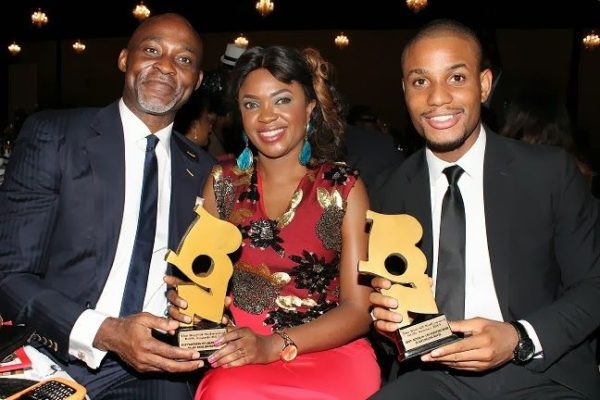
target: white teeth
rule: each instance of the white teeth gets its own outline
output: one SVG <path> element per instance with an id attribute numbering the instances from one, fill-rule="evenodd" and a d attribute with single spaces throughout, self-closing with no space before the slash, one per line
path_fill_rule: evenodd
<path id="1" fill-rule="evenodd" d="M 445 122 L 451 119 L 452 119 L 453 116 L 451 115 L 442 115 L 438 116 L 430 117 L 430 119 L 435 121 L 438 122 Z"/>
<path id="2" fill-rule="evenodd" d="M 266 131 L 261 131 L 260 134 L 261 136 L 266 137 L 268 138 L 273 137 L 283 132 L 284 128 L 279 128 L 275 129 Z"/>

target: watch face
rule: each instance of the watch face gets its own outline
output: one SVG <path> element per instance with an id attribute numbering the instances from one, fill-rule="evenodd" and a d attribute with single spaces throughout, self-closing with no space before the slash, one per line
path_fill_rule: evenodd
<path id="1" fill-rule="evenodd" d="M 524 339 L 519 343 L 516 355 L 517 359 L 522 362 L 529 361 L 533 356 L 535 348 L 533 343 L 531 339 Z"/>
<path id="2" fill-rule="evenodd" d="M 287 345 L 282 351 L 280 355 L 282 361 L 287 362 L 291 361 L 295 359 L 297 355 L 297 347 L 294 345 Z"/>

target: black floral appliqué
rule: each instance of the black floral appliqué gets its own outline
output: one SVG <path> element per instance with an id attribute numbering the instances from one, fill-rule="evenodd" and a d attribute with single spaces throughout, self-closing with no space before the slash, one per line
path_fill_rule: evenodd
<path id="1" fill-rule="evenodd" d="M 288 258 L 298 264 L 290 271 L 290 275 L 295 277 L 296 288 L 305 289 L 312 294 L 319 294 L 320 300 L 318 301 L 323 301 L 326 297 L 327 289 L 331 282 L 338 274 L 338 265 L 339 259 L 337 255 L 330 263 L 326 262 L 324 257 L 320 257 L 314 253 L 303 250 L 302 256 L 293 255 Z"/>
<path id="2" fill-rule="evenodd" d="M 259 200 L 260 196 L 258 189 L 257 178 L 256 172 L 251 174 L 250 183 L 244 192 L 240 193 L 238 200 L 239 202 L 248 201 L 252 203 L 256 203 Z"/>
<path id="3" fill-rule="evenodd" d="M 282 257 L 284 254 L 284 248 L 279 244 L 283 242 L 283 240 L 279 235 L 280 230 L 277 226 L 277 222 L 269 219 L 258 219 L 260 220 L 251 221 L 249 225 L 239 227 L 243 237 L 244 238 L 250 239 L 250 245 L 253 247 L 263 249 L 270 247 Z"/>
<path id="4" fill-rule="evenodd" d="M 329 182 L 330 186 L 345 185 L 348 180 L 349 176 L 358 176 L 358 172 L 355 170 L 344 164 L 337 164 L 330 169 L 330 170 L 325 172 L 323 176 Z"/>
<path id="5" fill-rule="evenodd" d="M 270 312 L 264 322 L 265 325 L 272 325 L 272 331 L 280 330 L 308 323 L 324 314 L 326 312 L 334 308 L 338 305 L 337 302 L 325 302 L 311 308 L 304 312 L 290 311 L 282 309 L 278 309 Z"/>

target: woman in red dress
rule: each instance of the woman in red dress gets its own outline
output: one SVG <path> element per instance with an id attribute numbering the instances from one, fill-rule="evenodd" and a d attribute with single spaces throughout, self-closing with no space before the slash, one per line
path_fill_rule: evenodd
<path id="1" fill-rule="evenodd" d="M 369 301 L 370 287 L 359 283 L 358 262 L 367 258 L 367 235 L 365 231 L 365 214 L 369 206 L 365 187 L 355 171 L 340 162 L 344 126 L 336 93 L 329 81 L 329 67 L 316 50 L 308 49 L 302 53 L 291 47 L 252 48 L 241 56 L 233 73 L 232 96 L 237 102 L 246 138 L 254 149 L 247 147 L 237 160 L 216 165 L 206 186 L 204 207 L 210 212 L 237 225 L 242 233 L 243 242 L 230 284 L 233 302 L 229 308 L 236 325 L 217 342 L 225 346 L 207 358 L 212 367 L 201 380 L 195 399 L 365 399 L 380 387 L 380 372 L 374 352 L 364 336 L 370 328 Z"/>

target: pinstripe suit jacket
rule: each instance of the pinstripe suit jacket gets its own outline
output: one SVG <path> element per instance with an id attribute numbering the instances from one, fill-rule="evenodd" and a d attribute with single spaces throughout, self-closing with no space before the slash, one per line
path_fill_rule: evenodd
<path id="1" fill-rule="evenodd" d="M 125 189 L 125 161 L 123 131 L 117 102 L 101 109 L 95 108 L 40 112 L 31 116 L 21 129 L 0 193 L 0 311 L 3 317 L 27 324 L 34 328 L 45 346 L 62 360 L 68 360 L 68 344 L 70 332 L 79 315 L 87 308 L 94 307 L 106 282 L 115 254 L 122 219 Z M 170 211 L 169 246 L 174 249 L 195 214 L 193 210 L 196 197 L 201 195 L 204 182 L 214 162 L 211 156 L 195 147 L 180 134 L 173 132 L 171 139 L 172 187 Z"/>

